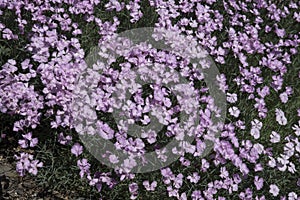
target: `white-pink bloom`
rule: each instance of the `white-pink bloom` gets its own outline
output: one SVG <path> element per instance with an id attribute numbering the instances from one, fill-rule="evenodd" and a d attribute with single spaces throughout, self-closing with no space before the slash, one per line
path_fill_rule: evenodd
<path id="1" fill-rule="evenodd" d="M 250 132 L 251 135 L 256 139 L 260 138 L 260 130 L 256 128 L 252 128 Z"/>
<path id="2" fill-rule="evenodd" d="M 119 160 L 117 156 L 112 154 L 112 155 L 109 156 L 109 159 L 112 164 L 115 164 L 119 162 Z"/>
<path id="3" fill-rule="evenodd" d="M 151 130 L 147 131 L 149 132 L 142 132 L 141 137 L 142 138 L 146 138 L 148 143 L 151 144 L 155 143 L 156 141 L 156 139 L 157 135 L 155 131 Z"/>
<path id="4" fill-rule="evenodd" d="M 255 172 L 262 171 L 264 169 L 262 165 L 261 164 L 261 163 L 257 164 L 256 163 L 254 170 Z"/>
<path id="5" fill-rule="evenodd" d="M 225 179 L 226 178 L 230 175 L 229 174 L 227 170 L 226 171 L 226 167 L 221 167 L 220 172 L 221 172 L 220 177 Z"/>
<path id="6" fill-rule="evenodd" d="M 137 198 L 138 194 L 138 184 L 136 183 L 132 183 L 130 184 L 129 185 L 129 191 L 131 194 L 130 199 L 132 199 L 132 200 Z"/>
<path id="7" fill-rule="evenodd" d="M 287 118 L 285 116 L 284 112 L 280 109 L 276 108 L 275 111 L 276 117 L 276 121 L 281 125 L 286 125 L 287 123 Z"/>
<path id="8" fill-rule="evenodd" d="M 75 143 L 72 147 L 71 149 L 71 153 L 75 155 L 77 157 L 83 153 L 83 148 L 79 143 Z"/>
<path id="9" fill-rule="evenodd" d="M 262 122 L 258 121 L 260 120 L 254 119 L 255 120 L 251 121 L 252 128 L 257 128 L 259 131 L 261 129 L 263 125 Z"/>
<path id="10" fill-rule="evenodd" d="M 297 200 L 298 198 L 297 194 L 294 192 L 290 192 L 288 195 L 288 200 Z"/>
<path id="11" fill-rule="evenodd" d="M 296 136 L 300 136 L 300 119 L 298 122 L 298 125 L 295 124 L 292 128 L 295 132 Z"/>
<path id="12" fill-rule="evenodd" d="M 185 192 L 184 193 L 183 192 L 179 198 L 179 200 L 187 200 L 187 196 Z"/>
<path id="13" fill-rule="evenodd" d="M 275 184 L 271 184 L 270 187 L 270 188 L 269 192 L 274 196 L 278 196 L 280 190 L 279 189 Z"/>
<path id="14" fill-rule="evenodd" d="M 300 143 L 298 138 L 296 138 L 294 139 L 295 145 L 295 149 L 299 154 L 300 152 Z"/>
<path id="15" fill-rule="evenodd" d="M 28 146 L 28 144 L 26 140 L 19 140 L 18 143 L 21 147 L 22 148 L 27 148 Z"/>
<path id="16" fill-rule="evenodd" d="M 272 132 L 270 136 L 270 142 L 275 143 L 281 142 L 280 141 L 280 136 L 277 132 L 273 131 Z"/>
<path id="17" fill-rule="evenodd" d="M 153 181 L 150 185 L 150 182 L 147 180 L 143 182 L 143 184 L 147 191 L 154 191 L 157 186 L 157 181 Z"/>
<path id="18" fill-rule="evenodd" d="M 167 156 L 165 155 L 166 151 L 166 148 L 161 149 L 163 150 L 158 149 L 156 150 L 155 151 L 157 155 L 157 158 L 161 160 L 162 162 L 166 162 L 167 160 Z"/>
<path id="19" fill-rule="evenodd" d="M 296 171 L 296 170 L 295 166 L 291 161 L 288 165 L 288 171 L 292 173 L 293 175 Z"/>
<path id="20" fill-rule="evenodd" d="M 179 174 L 175 177 L 173 181 L 174 181 L 173 184 L 173 186 L 177 189 L 181 188 L 181 187 L 183 183 L 183 178 L 184 178 L 183 174 L 179 173 L 181 174 Z"/>
<path id="21" fill-rule="evenodd" d="M 277 28 L 276 27 L 275 32 L 279 38 L 280 37 L 283 38 L 285 34 L 285 29 L 281 29 Z"/>
<path id="22" fill-rule="evenodd" d="M 229 108 L 229 111 L 230 115 L 234 116 L 236 118 L 239 116 L 240 112 L 240 111 L 237 107 L 233 106 L 234 107 Z"/>
<path id="23" fill-rule="evenodd" d="M 288 99 L 288 94 L 285 92 L 284 92 L 279 95 L 279 96 L 282 103 L 287 103 Z"/>
<path id="24" fill-rule="evenodd" d="M 269 165 L 272 169 L 273 168 L 276 166 L 276 161 L 273 157 L 269 156 L 270 161 L 269 159 L 268 163 L 268 167 Z"/>
<path id="25" fill-rule="evenodd" d="M 281 157 L 278 157 L 277 160 L 280 165 L 278 167 L 279 170 L 282 171 L 286 171 L 287 167 L 287 165 L 289 162 L 288 158 L 290 158 L 285 155 L 281 154 Z"/>
<path id="26" fill-rule="evenodd" d="M 206 159 L 202 159 L 201 162 L 202 163 L 201 166 L 201 171 L 206 172 L 207 170 L 208 168 L 209 170 L 210 165 L 208 161 Z"/>
<path id="27" fill-rule="evenodd" d="M 235 103 L 237 100 L 237 94 L 233 93 L 234 94 L 228 93 L 227 94 L 227 101 L 231 103 Z"/>
<path id="28" fill-rule="evenodd" d="M 293 146 L 295 146 L 293 142 L 289 142 L 285 144 L 284 148 L 284 152 L 288 157 L 292 157 L 293 156 L 295 151 L 295 147 Z"/>
<path id="29" fill-rule="evenodd" d="M 192 176 L 190 175 L 186 178 L 192 183 L 196 183 L 197 184 L 200 179 L 200 177 L 197 172 L 194 172 Z"/>
<path id="30" fill-rule="evenodd" d="M 257 150 L 256 151 L 259 153 L 257 154 L 262 154 L 264 151 L 264 146 L 262 144 L 258 143 L 257 143 L 253 145 L 253 148 Z"/>

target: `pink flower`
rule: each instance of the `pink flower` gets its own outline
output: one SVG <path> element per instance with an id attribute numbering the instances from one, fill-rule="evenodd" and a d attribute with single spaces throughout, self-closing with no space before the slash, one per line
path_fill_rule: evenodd
<path id="1" fill-rule="evenodd" d="M 229 111 L 230 115 L 234 116 L 236 118 L 239 116 L 240 112 L 240 111 L 237 107 L 233 106 L 234 107 L 229 108 Z"/>
<path id="2" fill-rule="evenodd" d="M 169 198 L 170 197 L 176 197 L 180 194 L 178 194 L 178 190 L 177 189 L 173 189 L 172 186 L 168 186 L 167 189 Z"/>
<path id="3" fill-rule="evenodd" d="M 264 195 L 260 197 L 256 196 L 255 200 L 266 200 Z"/>
<path id="4" fill-rule="evenodd" d="M 280 109 L 276 108 L 275 111 L 276 117 L 276 121 L 281 125 L 286 125 L 287 123 L 287 118 L 285 116 L 284 112 Z"/>
<path id="5" fill-rule="evenodd" d="M 275 184 L 271 184 L 270 187 L 269 192 L 274 196 L 278 196 L 280 190 L 279 189 Z"/>
<path id="6" fill-rule="evenodd" d="M 75 155 L 77 158 L 81 153 L 82 155 L 83 149 L 83 148 L 79 143 L 75 143 L 71 149 L 71 153 Z"/>
<path id="7" fill-rule="evenodd" d="M 194 172 L 192 176 L 188 176 L 187 179 L 190 180 L 191 183 L 198 183 L 198 182 L 200 179 L 200 177 L 197 172 Z"/>
<path id="8" fill-rule="evenodd" d="M 255 184 L 257 190 L 260 190 L 263 186 L 263 178 L 261 178 L 257 176 L 255 176 L 254 184 Z"/>
<path id="9" fill-rule="evenodd" d="M 233 93 L 234 94 L 228 93 L 227 94 L 227 101 L 231 103 L 235 103 L 237 100 L 237 94 Z"/>
<path id="10" fill-rule="evenodd" d="M 202 191 L 196 190 L 194 192 L 193 190 L 192 196 L 191 194 L 192 200 L 199 200 L 201 197 L 202 199 L 201 192 Z"/>
<path id="11" fill-rule="evenodd" d="M 276 143 L 280 142 L 280 136 L 277 132 L 273 131 L 272 132 L 270 136 L 270 140 L 272 143 Z"/>
<path id="12" fill-rule="evenodd" d="M 130 184 L 129 185 L 129 191 L 131 194 L 130 199 L 136 199 L 138 195 L 138 184 L 136 183 L 132 183 Z"/>
<path id="13" fill-rule="evenodd" d="M 277 35 L 277 36 L 282 38 L 282 36 L 283 38 L 285 34 L 285 30 L 284 29 L 280 29 L 276 28 L 275 31 L 275 32 Z"/>
<path id="14" fill-rule="evenodd" d="M 142 138 L 147 138 L 147 142 L 150 144 L 152 144 L 156 142 L 156 139 L 157 135 L 155 131 L 151 130 L 150 130 L 146 132 L 142 132 L 141 137 Z"/>
<path id="15" fill-rule="evenodd" d="M 263 166 L 259 163 L 260 164 L 256 164 L 254 170 L 255 172 L 262 171 L 263 170 Z"/>
<path id="16" fill-rule="evenodd" d="M 219 74 L 221 75 L 217 75 L 216 79 L 217 79 L 219 87 L 220 90 L 225 93 L 228 89 L 228 87 L 226 83 L 226 76 L 223 74 Z"/>
<path id="17" fill-rule="evenodd" d="M 205 172 L 209 169 L 210 165 L 208 161 L 206 159 L 202 159 L 201 162 L 201 171 Z"/>
<path id="18" fill-rule="evenodd" d="M 115 155 L 111 155 L 110 154 L 109 159 L 112 164 L 115 164 L 119 162 L 118 157 Z"/>
<path id="19" fill-rule="evenodd" d="M 300 136 L 300 119 L 298 122 L 298 125 L 295 124 L 292 128 L 295 132 L 296 136 Z"/>
<path id="20" fill-rule="evenodd" d="M 60 133 L 58 136 L 58 142 L 63 145 L 65 145 L 69 143 L 72 139 L 72 136 L 67 135 L 66 137 L 62 134 L 64 133 Z"/>
<path id="21" fill-rule="evenodd" d="M 220 172 L 221 172 L 220 177 L 225 179 L 226 178 L 230 175 L 229 174 L 227 170 L 226 171 L 226 167 L 221 167 Z"/>
<path id="22" fill-rule="evenodd" d="M 83 178 L 84 174 L 85 174 L 89 175 L 90 171 L 89 170 L 91 165 L 89 164 L 87 159 L 82 159 L 77 161 L 77 166 L 78 166 L 80 170 L 80 174 L 79 172 L 81 178 Z"/>
<path id="23" fill-rule="evenodd" d="M 262 122 L 258 121 L 260 120 L 254 119 L 254 121 L 251 121 L 252 128 L 255 128 L 259 130 L 261 129 L 263 125 Z"/>
<path id="24" fill-rule="evenodd" d="M 32 140 L 30 140 L 30 147 L 35 147 L 36 146 L 38 142 L 38 138 L 32 138 Z"/>
<path id="25" fill-rule="evenodd" d="M 260 130 L 256 128 L 252 128 L 250 132 L 250 133 L 254 138 L 255 139 L 261 138 L 260 137 Z"/>
<path id="26" fill-rule="evenodd" d="M 287 103 L 288 101 L 288 96 L 286 92 L 284 92 L 279 95 L 281 96 L 279 96 L 282 103 Z"/>
<path id="27" fill-rule="evenodd" d="M 168 158 L 165 154 L 166 152 L 166 148 L 162 148 L 164 149 L 156 149 L 155 151 L 157 155 L 157 158 L 161 160 L 162 162 L 166 162 Z"/>
<path id="28" fill-rule="evenodd" d="M 181 194 L 179 198 L 179 200 L 187 200 L 187 196 L 185 192 Z"/>
<path id="29" fill-rule="evenodd" d="M 294 192 L 290 192 L 288 195 L 288 200 L 298 200 L 298 197 L 296 193 Z"/>
<path id="30" fill-rule="evenodd" d="M 157 181 L 154 181 L 150 184 L 148 180 L 147 180 L 143 182 L 143 184 L 147 191 L 154 191 L 157 186 Z"/>
<path id="31" fill-rule="evenodd" d="M 184 178 L 183 173 L 182 175 L 181 173 L 177 175 L 173 181 L 175 182 L 173 183 L 174 187 L 178 189 L 181 188 L 181 187 L 183 183 L 183 176 Z"/>
<path id="32" fill-rule="evenodd" d="M 30 165 L 30 166 L 28 170 L 28 172 L 34 175 L 37 175 L 38 169 L 36 168 L 40 167 L 39 168 L 43 167 L 43 163 L 38 161 L 39 160 L 33 160 Z"/>
<path id="33" fill-rule="evenodd" d="M 36 146 L 38 142 L 38 138 L 32 138 L 32 134 L 30 131 L 28 134 L 22 135 L 25 140 L 19 140 L 18 142 L 22 149 L 23 148 L 27 148 L 28 147 L 28 143 L 29 141 L 29 145 L 30 147 L 34 147 Z"/>
<path id="34" fill-rule="evenodd" d="M 129 184 L 129 192 L 132 193 L 136 193 L 138 191 L 138 187 L 137 183 L 133 183 Z"/>
<path id="35" fill-rule="evenodd" d="M 274 168 L 276 165 L 276 161 L 273 157 L 269 156 L 270 161 L 269 159 L 268 164 L 268 166 L 272 168 Z"/>
<path id="36" fill-rule="evenodd" d="M 21 147 L 22 148 L 27 148 L 28 146 L 27 141 L 25 140 L 19 140 L 18 143 Z"/>

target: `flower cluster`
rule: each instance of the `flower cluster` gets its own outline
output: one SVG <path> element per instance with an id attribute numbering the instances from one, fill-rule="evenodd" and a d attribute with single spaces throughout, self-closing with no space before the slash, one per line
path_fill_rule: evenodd
<path id="1" fill-rule="evenodd" d="M 27 172 L 35 176 L 44 163 L 34 158 L 34 154 L 24 153 L 30 148 L 38 149 L 39 135 L 37 128 L 46 120 L 53 132 L 57 133 L 57 142 L 67 147 L 77 163 L 80 177 L 86 180 L 100 192 L 107 188 L 111 189 L 127 181 L 130 199 L 137 199 L 143 192 L 152 193 L 164 191 L 168 198 L 197 200 L 204 199 L 282 199 L 295 200 L 300 198 L 299 164 L 300 160 L 300 120 L 299 91 L 300 73 L 299 69 L 300 21 L 299 2 L 295 1 L 277 3 L 264 0 L 226 0 L 222 1 L 210 0 L 171 0 L 167 1 L 155 0 L 144 1 L 136 0 L 125 1 L 109 0 L 104 3 L 99 0 L 39 0 L 31 1 L 5 0 L 0 2 L 0 42 L 20 53 L 5 60 L 0 69 L 0 113 L 16 117 L 11 131 L 22 137 L 17 143 L 25 151 L 15 156 L 17 161 L 16 170 L 23 177 Z M 152 35 L 155 40 L 164 40 L 184 56 L 165 50 L 157 49 L 146 43 L 133 44 L 125 38 L 121 38 L 120 44 L 110 43 L 124 25 L 125 18 L 135 27 L 145 16 L 146 7 L 152 8 L 157 19 L 154 23 L 156 30 Z M 86 155 L 86 150 L 75 138 L 60 130 L 74 129 L 79 133 L 87 132 L 113 142 L 113 147 L 130 155 L 125 159 L 111 151 L 107 151 L 100 155 L 116 168 L 110 173 L 95 171 Z M 215 75 L 217 90 L 224 94 L 228 109 L 222 110 L 217 99 L 210 95 L 209 86 L 205 82 L 205 69 L 210 69 L 210 63 L 203 59 L 198 63 L 193 63 L 191 57 L 202 58 L 206 55 L 197 45 L 204 48 L 222 73 Z M 146 163 L 147 150 L 153 151 L 157 158 L 154 163 L 167 163 L 172 155 L 178 155 L 178 160 L 174 166 L 162 167 L 156 180 L 132 173 L 132 169 L 140 167 L 137 158 Z M 84 41 L 91 30 L 97 35 L 90 39 L 101 49 L 100 56 L 106 61 L 98 60 L 90 67 L 87 58 L 88 49 Z M 136 124 L 145 127 L 153 122 L 162 125 L 164 131 L 159 132 L 151 128 L 142 130 L 140 134 L 131 137 L 130 132 Z M 173 139 L 181 142 L 179 146 L 168 149 L 163 142 Z M 98 115 L 109 116 L 114 113 L 118 113 L 115 117 L 116 127 Z M 224 123 L 214 123 L 214 118 L 222 118 L 222 112 L 228 112 Z M 185 142 L 186 129 L 195 141 Z M 102 16 L 102 12 L 117 14 L 109 19 Z M 15 17 L 13 24 L 5 19 L 11 14 Z M 135 82 L 135 78 L 151 84 L 146 85 Z M 117 52 L 122 59 L 111 56 L 111 52 Z M 167 36 L 162 33 L 161 29 L 171 31 Z M 180 35 L 186 36 L 189 40 L 187 44 Z M 84 80 L 78 80 L 78 75 L 84 75 Z M 1 139 L 6 136 L 1 130 Z M 130 13 L 123 19 L 124 13 Z M 201 71 L 196 65 L 201 64 Z M 17 49 L 16 44 L 23 46 Z M 206 152 L 211 147 L 212 152 Z"/>
<path id="2" fill-rule="evenodd" d="M 20 153 L 20 156 L 15 156 L 18 162 L 17 161 L 16 168 L 17 172 L 21 175 L 19 176 L 24 176 L 27 170 L 30 174 L 37 175 L 38 171 L 38 168 L 43 167 L 43 163 L 38 160 L 34 160 L 33 157 L 33 155 L 26 153 Z"/>

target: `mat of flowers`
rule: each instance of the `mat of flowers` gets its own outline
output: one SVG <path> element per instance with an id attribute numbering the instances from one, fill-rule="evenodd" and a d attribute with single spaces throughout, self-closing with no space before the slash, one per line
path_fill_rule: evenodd
<path id="1" fill-rule="evenodd" d="M 9 137 L 15 138 L 15 156 L 16 170 L 21 177 L 32 176 L 38 185 L 47 183 L 49 188 L 68 190 L 79 187 L 92 199 L 173 199 L 186 200 L 217 199 L 268 200 L 273 199 L 300 200 L 300 75 L 300 2 L 296 0 L 289 1 L 253 0 L 125 0 L 0 0 L 0 145 Z"/>

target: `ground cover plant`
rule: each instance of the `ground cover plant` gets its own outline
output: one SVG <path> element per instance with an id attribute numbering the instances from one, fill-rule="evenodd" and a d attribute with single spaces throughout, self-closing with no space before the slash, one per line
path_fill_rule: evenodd
<path id="1" fill-rule="evenodd" d="M 300 55 L 300 5 L 299 1 L 231 0 L 181 0 L 177 1 L 147 0 L 143 1 L 137 0 L 120 1 L 114 0 L 0 0 L 0 169 L 0 199 L 15 199 L 51 198 L 49 191 L 61 193 L 53 199 L 75 199 L 79 197 L 90 199 L 218 199 L 254 199 L 259 200 L 280 199 L 295 200 L 300 199 Z M 117 45 L 115 37 L 129 30 L 143 30 L 136 37 L 146 34 L 145 27 L 153 27 L 158 40 L 164 37 L 170 42 L 172 49 L 190 52 L 179 56 L 176 52 L 157 48 L 142 41 L 133 44 L 122 38 Z M 27 182 L 45 190 L 38 196 L 13 196 L 4 193 L 8 186 L 4 175 L 8 176 L 2 159 L 13 165 L 20 179 L 15 178 L 9 181 Z M 87 143 L 82 137 L 82 132 L 99 136 L 130 156 L 123 159 L 112 151 L 100 151 L 109 144 L 102 141 L 94 148 L 94 138 Z M 155 120 L 154 124 L 162 124 L 159 132 L 154 127 L 142 130 L 137 137 L 132 136 L 130 126 L 146 127 Z M 147 151 L 157 156 L 152 161 L 157 169 L 145 172 L 140 162 L 148 163 Z M 207 56 L 214 61 L 208 64 L 202 60 L 196 66 L 191 58 L 195 53 L 199 57 Z M 219 71 L 208 80 L 204 70 L 212 68 L 213 62 Z M 178 148 L 163 148 L 172 141 L 181 141 Z M 99 51 L 106 60 L 102 62 L 90 56 Z M 139 84 L 131 81 L 138 77 L 149 84 Z M 117 57 L 110 57 L 110 51 L 119 52 Z M 195 140 L 185 142 L 186 133 Z M 217 88 L 209 87 L 213 79 Z M 176 91 L 182 92 L 183 96 L 177 95 Z M 165 36 L 163 30 L 170 31 Z M 214 92 L 222 95 L 213 96 Z"/>

